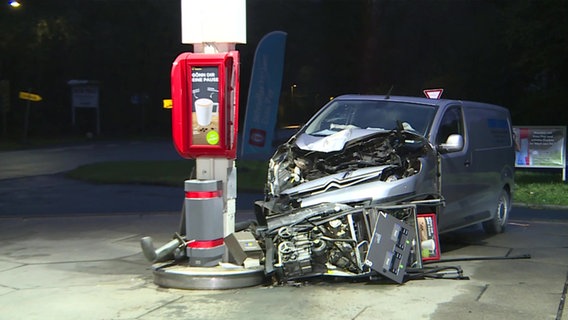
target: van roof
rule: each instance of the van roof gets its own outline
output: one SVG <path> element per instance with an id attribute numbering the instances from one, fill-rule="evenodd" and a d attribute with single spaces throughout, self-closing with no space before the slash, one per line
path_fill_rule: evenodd
<path id="1" fill-rule="evenodd" d="M 481 106 L 504 108 L 497 105 L 486 103 L 477 102 L 464 100 L 444 99 L 431 99 L 424 97 L 400 96 L 372 95 L 347 94 L 336 97 L 335 99 L 340 100 L 351 100 L 355 99 L 360 100 L 385 101 L 406 102 L 422 104 L 440 107 L 450 104 L 458 103 L 465 107 L 472 106 L 483 107 Z"/>

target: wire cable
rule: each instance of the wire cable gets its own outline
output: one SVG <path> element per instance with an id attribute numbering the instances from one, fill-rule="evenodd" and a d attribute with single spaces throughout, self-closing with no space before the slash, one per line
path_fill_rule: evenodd
<path id="1" fill-rule="evenodd" d="M 463 275 L 463 271 L 460 266 L 447 266 L 443 267 L 434 267 L 416 268 L 418 269 L 411 268 L 407 268 L 406 271 L 407 280 L 416 280 L 428 278 L 437 279 L 444 279 L 465 280 L 469 280 L 469 277 Z M 451 271 L 451 270 L 455 271 L 451 273 L 445 271 Z"/>
<path id="2" fill-rule="evenodd" d="M 528 254 L 520 254 L 522 255 L 510 256 L 488 256 L 470 257 L 466 257 L 454 258 L 435 260 L 427 261 L 423 262 L 423 265 L 428 264 L 438 263 L 455 262 L 473 261 L 490 260 L 505 260 L 526 259 L 530 259 L 532 255 Z"/>

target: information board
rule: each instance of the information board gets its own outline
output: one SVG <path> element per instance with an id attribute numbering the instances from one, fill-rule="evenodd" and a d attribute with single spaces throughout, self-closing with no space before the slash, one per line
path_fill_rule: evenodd
<path id="1" fill-rule="evenodd" d="M 563 169 L 563 180 L 566 180 L 566 127 L 556 126 L 517 126 L 512 128 L 515 142 L 516 155 L 515 166 L 519 168 L 558 168 Z"/>
<path id="2" fill-rule="evenodd" d="M 99 108 L 99 89 L 98 85 L 76 85 L 71 87 L 72 97 L 72 107 L 79 108 Z"/>

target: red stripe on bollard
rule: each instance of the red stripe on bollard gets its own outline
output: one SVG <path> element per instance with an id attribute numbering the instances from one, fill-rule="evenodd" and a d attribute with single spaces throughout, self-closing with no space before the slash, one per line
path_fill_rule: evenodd
<path id="1" fill-rule="evenodd" d="M 185 192 L 185 196 L 186 198 L 195 199 L 203 199 L 218 198 L 222 196 L 222 192 L 221 190 L 217 190 L 215 191 L 189 191 Z"/>
<path id="2" fill-rule="evenodd" d="M 187 247 L 192 248 L 210 248 L 222 245 L 224 244 L 224 240 L 225 239 L 221 238 L 220 239 L 210 240 L 197 240 L 191 241 L 187 243 Z"/>

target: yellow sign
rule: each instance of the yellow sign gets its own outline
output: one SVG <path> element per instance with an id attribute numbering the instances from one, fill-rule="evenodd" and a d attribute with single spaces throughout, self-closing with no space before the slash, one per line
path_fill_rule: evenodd
<path id="1" fill-rule="evenodd" d="M 163 108 L 166 109 L 171 109 L 172 107 L 172 99 L 163 99 Z"/>
<path id="2" fill-rule="evenodd" d="M 23 100 L 27 100 L 37 102 L 42 100 L 42 97 L 36 94 L 31 93 L 27 92 L 19 92 L 19 98 Z"/>

